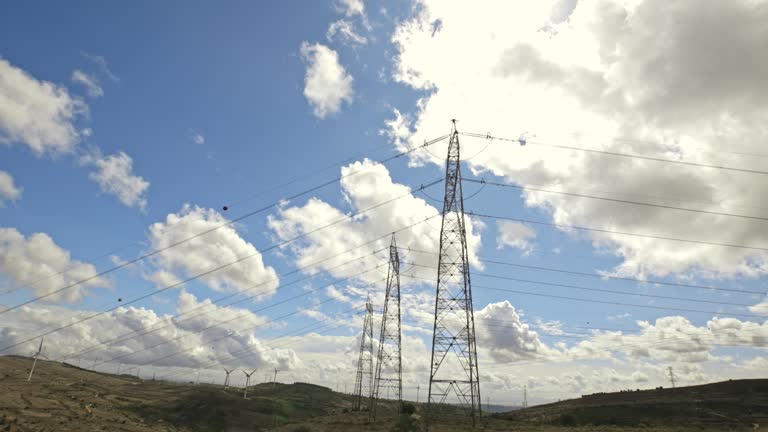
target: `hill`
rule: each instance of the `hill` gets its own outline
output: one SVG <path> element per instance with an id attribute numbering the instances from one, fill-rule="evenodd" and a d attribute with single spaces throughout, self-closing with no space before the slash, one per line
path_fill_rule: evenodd
<path id="1" fill-rule="evenodd" d="M 616 425 L 632 427 L 686 425 L 691 427 L 730 428 L 749 427 L 756 424 L 768 429 L 768 379 L 753 380 L 735 380 L 695 386 L 585 395 L 580 398 L 550 404 L 535 406 L 522 410 L 496 415 L 513 423 L 544 425 L 576 426 L 581 425 Z"/>
<path id="2" fill-rule="evenodd" d="M 283 384 L 264 383 L 249 387 L 248 400 L 243 400 L 242 389 L 223 390 L 221 386 L 161 381 L 141 380 L 129 375 L 103 374 L 56 362 L 40 361 L 32 382 L 25 381 L 32 362 L 27 357 L 0 357 L 0 431 L 20 432 L 97 431 L 135 432 L 140 431 L 170 432 L 257 431 L 305 432 L 372 431 L 421 431 L 423 406 L 416 403 L 416 417 L 398 416 L 392 404 L 384 404 L 376 421 L 371 423 L 367 412 L 351 412 L 352 398 L 324 387 L 305 383 Z M 569 425 L 580 424 L 579 431 L 624 432 L 643 426 L 655 431 L 752 430 L 751 422 L 768 425 L 768 380 L 748 380 L 672 389 L 593 395 L 573 400 L 490 416 L 484 415 L 480 426 L 486 431 L 516 431 L 561 432 L 574 430 Z M 429 431 L 462 431 L 471 429 L 467 417 L 458 416 L 457 407 L 445 406 L 430 427 Z"/>

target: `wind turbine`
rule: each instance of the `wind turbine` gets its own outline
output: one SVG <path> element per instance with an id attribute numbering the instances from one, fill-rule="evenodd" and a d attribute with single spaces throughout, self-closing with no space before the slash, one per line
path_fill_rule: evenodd
<path id="1" fill-rule="evenodd" d="M 33 364 L 28 377 L 27 381 L 31 381 L 31 379 L 33 375 L 38 358 L 42 357 L 43 358 L 48 359 L 43 353 L 44 349 L 43 347 L 44 337 L 41 337 L 41 339 L 39 347 L 37 351 L 34 355 L 33 357 L 34 359 Z"/>
<path id="2" fill-rule="evenodd" d="M 250 379 L 252 374 L 255 373 L 256 369 L 254 369 L 250 374 L 248 373 L 244 370 L 242 370 L 243 372 L 246 376 L 246 382 L 244 390 L 244 399 L 247 399 L 247 391 L 249 384 L 250 386 Z"/>
<path id="3" fill-rule="evenodd" d="M 229 384 L 230 373 L 234 371 L 234 369 L 230 370 L 228 370 L 225 368 L 224 368 L 226 376 L 225 375 L 224 386 L 224 390 L 226 390 L 228 388 Z"/>

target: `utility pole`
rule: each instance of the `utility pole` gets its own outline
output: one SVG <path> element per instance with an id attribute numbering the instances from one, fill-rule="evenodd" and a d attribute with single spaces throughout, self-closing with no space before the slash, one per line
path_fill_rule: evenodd
<path id="1" fill-rule="evenodd" d="M 235 370 L 228 370 L 225 368 L 224 367 L 225 374 L 225 378 L 223 386 L 223 389 L 226 390 L 229 386 L 230 373 Z"/>
<path id="2" fill-rule="evenodd" d="M 430 419 L 451 395 L 460 405 L 466 408 L 474 427 L 482 415 L 472 294 L 461 176 L 459 133 L 454 119 L 446 161 L 445 188 L 440 239 L 430 374 L 426 421 L 428 427 Z"/>
<path id="3" fill-rule="evenodd" d="M 671 387 L 674 388 L 675 388 L 676 382 L 674 371 L 672 366 L 669 366 L 668 369 L 669 378 L 671 383 Z"/>
<path id="4" fill-rule="evenodd" d="M 362 410 L 364 404 L 363 400 L 371 397 L 373 386 L 373 308 L 369 297 L 366 303 L 366 313 L 364 319 L 356 376 L 353 407 L 354 410 Z"/>
<path id="5" fill-rule="evenodd" d="M 254 373 L 255 373 L 256 369 L 254 369 L 250 374 L 248 373 L 244 370 L 242 370 L 243 372 L 246 376 L 246 383 L 244 389 L 244 399 L 247 399 L 247 391 L 250 384 L 251 375 Z"/>
<path id="6" fill-rule="evenodd" d="M 39 347 L 37 351 L 33 356 L 33 364 L 29 373 L 27 381 L 31 381 L 32 376 L 36 366 L 38 359 L 42 357 L 42 358 L 49 359 L 43 354 L 44 350 L 43 345 L 44 341 L 44 337 L 41 337 L 40 343 Z"/>
<path id="7" fill-rule="evenodd" d="M 374 388 L 371 397 L 369 415 L 371 420 L 375 420 L 378 401 L 382 387 L 386 389 L 387 400 L 391 389 L 397 401 L 397 415 L 402 412 L 402 370 L 401 337 L 400 283 L 399 273 L 400 261 L 395 236 L 393 232 L 389 250 L 390 256 L 383 312 L 382 316 Z"/>

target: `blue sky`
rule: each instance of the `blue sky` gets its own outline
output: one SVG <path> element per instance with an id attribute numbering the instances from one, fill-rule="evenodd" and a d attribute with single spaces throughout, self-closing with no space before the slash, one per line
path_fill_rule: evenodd
<path id="1" fill-rule="evenodd" d="M 513 138 L 527 136 L 530 145 L 461 136 L 465 177 L 700 210 L 755 215 L 765 214 L 758 194 L 766 176 L 553 148 L 552 144 L 759 170 L 766 157 L 726 153 L 718 144 L 723 136 L 739 137 L 733 152 L 760 154 L 765 131 L 754 126 L 766 116 L 762 93 L 750 91 L 765 83 L 759 61 L 742 71 L 701 58 L 699 35 L 662 24 L 669 40 L 650 55 L 632 56 L 633 50 L 649 41 L 642 30 L 667 8 L 657 0 L 642 1 L 610 17 L 592 0 L 488 5 L 473 11 L 434 2 L 347 2 L 228 3 L 225 7 L 209 2 L 145 2 L 133 4 L 12 2 L 0 18 L 0 225 L 3 230 L 0 284 L 12 292 L 0 298 L 6 308 L 135 258 L 175 238 L 235 218 L 338 176 L 343 166 L 361 173 L 245 219 L 195 247 L 161 255 L 109 274 L 70 300 L 54 297 L 8 313 L 2 347 L 25 340 L 70 314 L 109 308 L 243 254 L 265 249 L 302 233 L 305 237 L 215 278 L 196 281 L 131 305 L 79 330 L 62 331 L 51 349 L 67 355 L 68 338 L 81 338 L 79 350 L 99 341 L 95 328 L 114 326 L 114 334 L 163 321 L 162 314 L 178 314 L 187 292 L 200 301 L 243 292 L 252 284 L 397 229 L 441 207 L 442 184 L 421 192 L 415 189 L 442 176 L 445 142 L 380 165 L 363 161 L 384 159 L 450 131 L 450 118 L 459 118 L 459 130 Z M 685 384 L 758 375 L 766 345 L 765 252 L 566 229 L 473 217 L 474 301 L 481 328 L 481 362 L 490 365 L 485 392 L 500 402 L 515 403 L 522 384 L 533 388 L 532 400 L 544 401 L 592 391 L 664 384 L 664 369 L 674 364 Z M 341 314 L 364 301 L 368 276 L 327 289 L 325 285 L 364 269 L 331 269 L 329 264 L 279 279 L 281 284 L 312 275 L 294 286 L 278 287 L 266 299 L 239 302 L 251 324 L 292 312 L 298 314 L 247 333 L 232 344 L 256 353 L 236 361 L 256 367 L 283 366 L 290 379 L 332 384 L 353 365 L 361 318 Z M 466 208 L 476 213 L 677 238 L 765 247 L 764 221 L 647 207 L 465 182 Z M 432 285 L 403 277 L 409 310 L 406 317 L 408 388 L 425 382 L 429 335 Z M 323 334 L 309 335 L 286 348 L 269 348 L 276 336 L 332 316 L 338 326 Z M 723 288 L 715 290 L 588 277 L 493 264 L 488 261 Z M 403 193 L 398 184 L 410 187 L 413 194 L 367 216 L 315 234 L 312 228 Z M 397 243 L 415 248 L 434 247 L 440 220 L 432 219 L 430 231 L 406 230 Z M 207 342 L 196 325 L 177 328 L 190 339 L 146 354 L 142 361 Z M 616 294 L 490 278 L 482 274 L 565 285 L 689 299 L 679 300 Z M 211 353 L 194 353 L 158 367 L 232 363 Z M 714 32 L 718 26 L 689 8 L 679 8 L 672 22 L 691 22 Z M 407 269 L 428 276 L 433 257 L 403 251 Z M 726 42 L 719 48 L 749 57 L 761 37 Z M 736 2 L 723 12 L 756 27 L 748 2 Z M 25 286 L 45 274 L 72 269 L 70 279 L 48 279 L 34 291 Z M 92 358 L 104 361 L 132 347 L 113 346 Z M 695 342 L 690 346 L 658 344 L 671 337 Z M 650 67 L 660 57 L 670 62 L 662 72 Z M 622 22 L 639 30 L 614 35 Z M 223 309 L 207 320 L 244 312 Z M 305 296 L 259 311 L 303 291 Z M 379 302 L 383 283 L 368 290 Z M 632 345 L 659 347 L 639 354 Z M 495 291 L 484 287 L 522 291 L 530 294 Z M 381 263 L 381 255 L 362 264 Z"/>

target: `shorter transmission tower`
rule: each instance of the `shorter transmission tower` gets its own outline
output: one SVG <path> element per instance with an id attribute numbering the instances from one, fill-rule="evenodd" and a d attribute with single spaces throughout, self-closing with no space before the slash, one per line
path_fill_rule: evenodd
<path id="1" fill-rule="evenodd" d="M 247 391 L 250 384 L 251 374 L 252 376 L 254 372 L 255 374 L 256 369 L 255 369 L 250 373 L 248 373 L 244 370 L 242 370 L 243 372 L 246 376 L 246 381 L 244 389 L 244 399 L 247 399 Z"/>
<path id="2" fill-rule="evenodd" d="M 393 232 L 390 248 L 390 256 L 379 342 L 374 388 L 371 397 L 371 404 L 369 415 L 371 419 L 375 419 L 378 402 L 382 388 L 386 390 L 388 400 L 390 389 L 394 397 L 398 401 L 397 413 L 402 412 L 402 379 L 401 334 L 400 285 L 399 273 L 400 261 L 394 232 Z"/>
<path id="3" fill-rule="evenodd" d="M 360 349 L 358 361 L 354 394 L 355 397 L 353 407 L 356 410 L 362 410 L 364 406 L 363 400 L 371 397 L 373 385 L 373 308 L 369 298 L 366 303 L 366 311 L 361 339 Z"/>
<path id="4" fill-rule="evenodd" d="M 273 389 L 275 389 L 277 384 L 276 378 L 279 371 L 281 371 L 276 368 L 274 368 L 274 374 L 273 385 Z"/>
<path id="5" fill-rule="evenodd" d="M 668 369 L 669 378 L 671 383 L 671 387 L 674 388 L 675 388 L 676 384 L 676 378 L 672 367 L 671 365 Z"/>
<path id="6" fill-rule="evenodd" d="M 44 349 L 43 345 L 44 341 L 44 337 L 42 337 L 40 343 L 39 347 L 37 351 L 33 356 L 34 360 L 33 359 L 33 364 L 30 371 L 27 381 L 31 381 L 36 364 L 39 358 L 43 358 L 47 360 L 48 358 L 42 353 L 44 353 Z"/>
<path id="7" fill-rule="evenodd" d="M 225 390 L 229 387 L 230 375 L 233 370 L 228 370 L 225 368 L 224 367 L 225 374 L 225 378 L 223 388 Z"/>
<path id="8" fill-rule="evenodd" d="M 527 390 L 527 385 L 524 385 L 523 394 L 523 401 L 522 406 L 523 408 L 527 408 L 528 407 Z"/>

